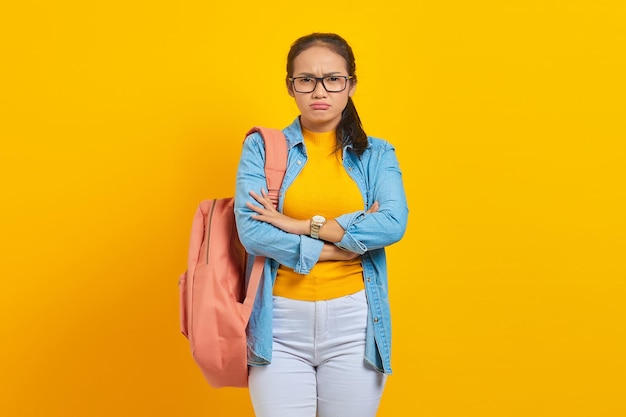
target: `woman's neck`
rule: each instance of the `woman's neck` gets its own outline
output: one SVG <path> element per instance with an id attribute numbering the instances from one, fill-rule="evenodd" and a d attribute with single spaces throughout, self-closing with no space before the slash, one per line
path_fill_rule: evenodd
<path id="1" fill-rule="evenodd" d="M 309 131 L 317 133 L 323 133 L 328 132 L 335 131 L 339 123 L 340 119 L 336 119 L 324 121 L 319 121 L 304 119 L 300 116 L 300 123 L 303 128 Z"/>

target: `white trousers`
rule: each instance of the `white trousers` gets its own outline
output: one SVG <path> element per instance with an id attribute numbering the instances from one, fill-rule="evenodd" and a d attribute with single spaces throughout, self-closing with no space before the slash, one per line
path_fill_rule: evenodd
<path id="1" fill-rule="evenodd" d="M 364 290 L 351 295 L 331 300 L 311 302 L 274 297 L 273 336 L 273 354 L 270 366 L 249 366 L 249 389 L 256 417 L 375 417 L 386 380 L 385 375 L 376 371 L 364 359 L 367 302 Z"/>

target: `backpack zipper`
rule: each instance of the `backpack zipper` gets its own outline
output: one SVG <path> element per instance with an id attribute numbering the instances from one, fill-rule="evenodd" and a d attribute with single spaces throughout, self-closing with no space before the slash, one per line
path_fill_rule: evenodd
<path id="1" fill-rule="evenodd" d="M 207 242 L 206 255 L 205 264 L 208 264 L 209 254 L 210 239 L 211 233 L 212 218 L 217 201 L 217 199 L 214 199 L 212 203 L 210 211 L 208 217 L 207 238 L 206 241 Z"/>

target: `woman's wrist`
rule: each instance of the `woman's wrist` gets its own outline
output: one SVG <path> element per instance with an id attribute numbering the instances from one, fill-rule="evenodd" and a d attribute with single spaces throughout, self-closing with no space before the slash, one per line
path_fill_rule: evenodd
<path id="1" fill-rule="evenodd" d="M 331 219 L 325 223 L 321 227 L 319 231 L 319 238 L 328 242 L 336 243 L 342 240 L 345 233 L 345 231 L 339 224 L 335 219 Z"/>

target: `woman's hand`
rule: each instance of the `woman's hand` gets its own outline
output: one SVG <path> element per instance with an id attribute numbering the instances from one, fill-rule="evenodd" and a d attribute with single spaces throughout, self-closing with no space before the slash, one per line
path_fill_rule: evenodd
<path id="1" fill-rule="evenodd" d="M 379 210 L 379 205 L 378 201 L 374 201 L 372 205 L 370 207 L 366 212 L 366 214 L 370 214 L 375 213 Z"/>
<path id="2" fill-rule="evenodd" d="M 264 190 L 262 190 L 260 195 L 251 190 L 249 194 L 262 206 L 256 205 L 250 202 L 246 203 L 247 207 L 257 213 L 251 216 L 253 219 L 265 222 L 271 224 L 280 229 L 288 233 L 297 234 L 302 234 L 309 235 L 310 225 L 309 220 L 298 220 L 287 216 L 277 211 L 270 199 L 269 194 Z"/>

